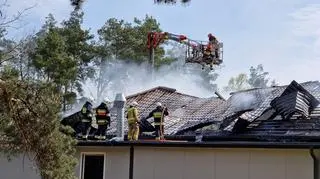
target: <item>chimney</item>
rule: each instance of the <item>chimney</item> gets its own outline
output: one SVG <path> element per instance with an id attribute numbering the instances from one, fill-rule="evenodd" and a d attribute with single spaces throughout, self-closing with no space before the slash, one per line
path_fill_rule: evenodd
<path id="1" fill-rule="evenodd" d="M 117 122 L 117 128 L 116 137 L 110 140 L 123 141 L 124 139 L 124 120 L 125 106 L 126 100 L 123 93 L 117 93 L 114 102 L 114 107 L 116 108 L 117 114 L 116 120 Z"/>

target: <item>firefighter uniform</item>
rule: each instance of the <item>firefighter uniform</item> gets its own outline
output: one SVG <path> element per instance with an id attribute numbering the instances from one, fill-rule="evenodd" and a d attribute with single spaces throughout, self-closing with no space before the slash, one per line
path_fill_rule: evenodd
<path id="1" fill-rule="evenodd" d="M 95 111 L 96 113 L 96 122 L 98 126 L 98 129 L 96 135 L 95 133 L 95 138 L 98 139 L 106 139 L 106 135 L 107 127 L 110 126 L 110 112 L 106 103 L 104 102 L 97 107 Z"/>
<path id="2" fill-rule="evenodd" d="M 128 140 L 130 141 L 134 140 L 138 140 L 139 132 L 139 122 L 140 122 L 138 109 L 136 108 L 137 104 L 136 102 L 133 102 L 130 106 L 127 112 L 128 128 Z"/>
<path id="3" fill-rule="evenodd" d="M 90 131 L 92 119 L 93 114 L 92 103 L 88 101 L 83 105 L 83 106 L 81 110 L 82 119 L 81 122 L 81 128 L 82 138 L 87 139 L 89 131 Z"/>
<path id="4" fill-rule="evenodd" d="M 162 138 L 164 134 L 164 116 L 165 116 L 169 115 L 168 111 L 166 107 L 162 107 L 161 103 L 157 103 L 157 105 L 156 109 L 155 109 L 149 113 L 149 115 L 144 119 L 147 119 L 153 117 L 154 119 L 154 124 L 156 135 L 156 140 L 159 140 L 161 136 Z"/>
<path id="5" fill-rule="evenodd" d="M 212 54 L 214 50 L 214 53 L 215 58 L 219 58 L 218 47 L 218 41 L 215 36 L 214 36 L 210 33 L 209 35 L 208 33 L 209 42 L 207 48 L 209 52 L 210 50 L 210 55 L 214 56 L 213 55 L 213 54 Z"/>

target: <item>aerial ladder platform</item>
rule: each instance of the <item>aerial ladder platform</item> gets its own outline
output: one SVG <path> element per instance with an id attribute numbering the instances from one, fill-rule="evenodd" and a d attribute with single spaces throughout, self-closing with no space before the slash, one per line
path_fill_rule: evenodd
<path id="1" fill-rule="evenodd" d="M 223 62 L 223 43 L 218 41 L 212 34 L 207 35 L 209 38 L 212 37 L 214 38 L 214 42 L 206 41 L 201 41 L 193 40 L 188 38 L 184 35 L 179 35 L 167 32 L 149 32 L 148 35 L 147 47 L 150 53 L 150 60 L 153 67 L 154 61 L 154 51 L 158 46 L 166 41 L 171 40 L 177 42 L 186 46 L 186 52 L 185 63 L 189 63 L 200 64 L 203 70 L 208 65 L 212 71 L 214 66 L 220 66 Z"/>

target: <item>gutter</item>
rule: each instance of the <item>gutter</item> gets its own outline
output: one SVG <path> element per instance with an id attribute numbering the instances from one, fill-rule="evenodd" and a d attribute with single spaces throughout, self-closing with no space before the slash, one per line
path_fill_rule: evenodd
<path id="1" fill-rule="evenodd" d="M 121 146 L 126 147 L 130 146 L 161 147 L 180 147 L 213 148 L 268 148 L 289 149 L 287 148 L 296 149 L 310 149 L 310 147 L 317 149 L 320 149 L 320 142 L 292 142 L 288 143 L 284 142 L 266 142 L 244 141 L 227 141 L 205 142 L 198 142 L 176 141 L 117 141 L 109 141 L 105 142 L 95 141 L 79 141 L 77 146 L 86 146 L 84 147 L 93 146 Z"/>
<path id="2" fill-rule="evenodd" d="M 314 152 L 314 148 L 312 146 L 309 150 L 310 156 L 312 157 L 313 161 L 313 179 L 319 179 L 319 161 L 316 156 Z"/>
<path id="3" fill-rule="evenodd" d="M 261 134 L 262 135 L 239 134 L 235 134 L 237 135 L 226 133 L 228 134 L 224 134 L 218 135 L 220 134 L 212 135 L 203 135 L 202 141 L 205 142 L 227 141 L 241 141 L 245 142 L 247 141 L 264 142 L 268 142 L 275 141 L 279 140 L 279 142 L 286 140 L 300 142 L 316 142 L 314 143 L 320 142 L 320 137 L 318 136 L 305 136 L 281 135 L 277 134 L 273 135 Z M 178 140 L 176 141 L 186 140 L 190 142 L 192 142 L 196 141 L 196 135 L 188 135 L 177 134 L 173 135 L 165 135 L 165 139 L 170 140 Z M 154 137 L 151 135 L 142 135 L 140 136 L 139 137 L 139 141 L 143 141 L 145 139 L 149 139 L 154 140 Z M 109 139 L 114 137 L 117 135 L 108 135 L 107 138 Z M 80 140 L 77 141 L 80 142 L 84 142 L 86 141 Z"/>
<path id="4" fill-rule="evenodd" d="M 130 154 L 129 169 L 129 179 L 133 179 L 133 174 L 134 160 L 134 148 L 132 144 L 130 147 Z"/>

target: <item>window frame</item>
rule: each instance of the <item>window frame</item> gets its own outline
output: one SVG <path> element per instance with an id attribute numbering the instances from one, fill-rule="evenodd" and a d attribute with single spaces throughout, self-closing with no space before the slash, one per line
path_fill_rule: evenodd
<path id="1" fill-rule="evenodd" d="M 85 162 L 85 156 L 99 156 L 103 155 L 103 161 L 104 159 L 103 168 L 103 179 L 106 179 L 106 174 L 105 176 L 106 168 L 106 164 L 107 154 L 104 152 L 80 152 L 80 164 L 79 179 L 84 179 L 84 170 L 85 164 L 84 166 Z"/>

